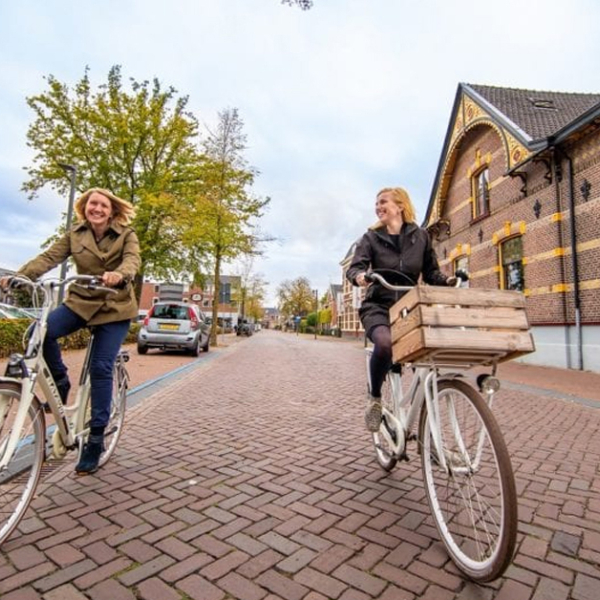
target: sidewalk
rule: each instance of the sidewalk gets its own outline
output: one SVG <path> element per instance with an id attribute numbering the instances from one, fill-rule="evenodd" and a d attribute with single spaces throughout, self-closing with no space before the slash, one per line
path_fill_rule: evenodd
<path id="1" fill-rule="evenodd" d="M 558 393 L 565 397 L 575 400 L 584 399 L 591 400 L 598 403 L 600 409 L 600 374 L 589 371 L 580 371 L 572 369 L 564 369 L 532 365 L 513 361 L 507 363 L 503 363 L 499 366 L 497 374 L 501 381 L 517 385 L 526 386 Z"/>

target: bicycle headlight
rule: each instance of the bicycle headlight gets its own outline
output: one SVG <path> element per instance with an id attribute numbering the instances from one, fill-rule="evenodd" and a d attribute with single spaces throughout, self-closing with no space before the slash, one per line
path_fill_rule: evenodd
<path id="1" fill-rule="evenodd" d="M 6 365 L 5 374 L 8 377 L 19 378 L 23 377 L 24 372 L 24 368 L 23 357 L 21 354 L 12 354 L 9 358 Z"/>
<path id="2" fill-rule="evenodd" d="M 477 384 L 481 392 L 489 394 L 497 392 L 500 388 L 500 382 L 497 378 L 490 375 L 483 374 L 477 377 Z"/>

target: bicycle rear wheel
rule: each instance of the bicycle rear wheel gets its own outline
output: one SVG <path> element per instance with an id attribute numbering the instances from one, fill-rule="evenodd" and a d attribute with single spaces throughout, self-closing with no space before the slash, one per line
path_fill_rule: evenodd
<path id="1" fill-rule="evenodd" d="M 391 380 L 392 377 L 398 377 L 390 371 L 386 377 L 381 390 L 381 398 L 383 413 L 379 431 L 372 433 L 372 437 L 377 460 L 382 469 L 389 472 L 394 468 L 397 463 L 397 459 L 389 440 L 396 442 L 397 432 L 387 425 L 386 417 L 386 413 L 394 414 L 394 392 Z"/>
<path id="2" fill-rule="evenodd" d="M 480 582 L 490 581 L 500 576 L 510 563 L 515 549 L 518 514 L 515 482 L 508 451 L 499 427 L 492 412 L 478 392 L 465 382 L 455 380 L 438 383 L 439 425 L 446 467 L 442 467 L 432 436 L 428 411 L 425 402 L 420 415 L 419 435 L 426 494 L 437 529 L 446 548 L 457 567 L 473 580 Z"/>
<path id="3" fill-rule="evenodd" d="M 38 400 L 34 399 L 28 410 L 26 418 L 20 432 L 16 449 L 6 467 L 0 471 L 0 545 L 5 541 L 22 519 L 35 493 L 39 480 L 44 460 L 45 432 L 45 417 Z M 1 382 L 0 387 L 0 458 L 2 458 L 10 432 L 14 429 L 14 420 L 20 404 L 21 386 L 19 382 Z"/>
<path id="4" fill-rule="evenodd" d="M 105 465 L 111 458 L 116 448 L 121 435 L 125 416 L 127 396 L 128 380 L 128 376 L 125 367 L 123 366 L 121 357 L 119 356 L 116 361 L 113 373 L 113 391 L 112 395 L 110 417 L 105 429 L 104 438 L 104 444 L 105 450 L 101 455 L 99 461 L 99 467 Z M 85 416 L 85 424 L 88 429 L 91 418 L 91 396 L 88 395 L 86 402 Z M 81 445 L 81 449 L 89 436 L 89 429 Z"/>

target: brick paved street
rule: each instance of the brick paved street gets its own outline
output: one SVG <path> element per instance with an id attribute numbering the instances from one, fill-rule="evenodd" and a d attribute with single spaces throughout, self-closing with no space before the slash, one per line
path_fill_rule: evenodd
<path id="1" fill-rule="evenodd" d="M 512 454 L 520 498 L 518 551 L 505 577 L 485 587 L 465 581 L 447 557 L 429 516 L 417 456 L 387 475 L 377 467 L 363 423 L 364 357 L 359 345 L 264 331 L 210 356 L 151 390 L 129 410 L 124 436 L 113 460 L 93 477 L 74 477 L 71 457 L 48 475 L 20 528 L 0 550 L 0 596 L 7 600 L 122 600 L 223 600 L 326 600 L 496 599 L 503 600 L 597 600 L 600 582 L 600 409 L 510 385 L 500 394 L 495 410 Z"/>

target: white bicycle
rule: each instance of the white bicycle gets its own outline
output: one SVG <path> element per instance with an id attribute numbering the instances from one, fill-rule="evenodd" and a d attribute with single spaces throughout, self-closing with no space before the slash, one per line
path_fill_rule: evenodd
<path id="1" fill-rule="evenodd" d="M 450 371 L 441 364 L 411 364 L 413 376 L 406 392 L 403 388 L 403 370 L 407 365 L 394 364 L 388 373 L 382 389 L 382 418 L 379 431 L 372 434 L 376 457 L 383 470 L 391 471 L 399 460 L 408 460 L 406 449 L 408 441 L 417 441 L 427 498 L 436 527 L 451 558 L 461 571 L 476 582 L 488 582 L 500 576 L 511 562 L 515 549 L 518 517 L 516 487 L 509 454 L 500 429 L 491 409 L 494 394 L 499 388 L 499 381 L 494 377 L 495 365 L 491 375 L 480 375 L 477 379 L 478 390 L 468 382 L 454 364 Z M 409 291 L 413 286 L 390 285 L 380 274 L 371 273 L 369 279 L 395 291 Z M 367 374 L 370 390 L 369 361 L 372 348 L 367 348 Z"/>
<path id="2" fill-rule="evenodd" d="M 22 519 L 36 491 L 43 465 L 47 458 L 60 459 L 70 450 L 81 451 L 89 435 L 89 422 L 91 417 L 90 376 L 90 357 L 95 334 L 92 327 L 75 402 L 67 406 L 62 403 L 57 387 L 41 353 L 47 325 L 47 318 L 54 305 L 55 290 L 73 284 L 114 294 L 114 289 L 103 287 L 100 281 L 91 276 L 77 275 L 61 281 L 49 280 L 35 282 L 19 277 L 12 278 L 12 283 L 31 289 L 33 299 L 41 297 L 41 313 L 33 322 L 25 335 L 25 355 L 14 354 L 9 358 L 5 375 L 0 378 L 0 545 L 5 541 Z M 114 453 L 121 434 L 126 408 L 126 395 L 129 377 L 124 364 L 129 360 L 128 352 L 121 350 L 115 363 L 113 391 L 110 419 L 105 431 L 105 449 L 100 458 L 100 466 L 104 465 Z M 55 426 L 48 449 L 45 411 L 51 413 Z M 38 387 L 47 403 L 43 405 L 37 393 Z"/>

